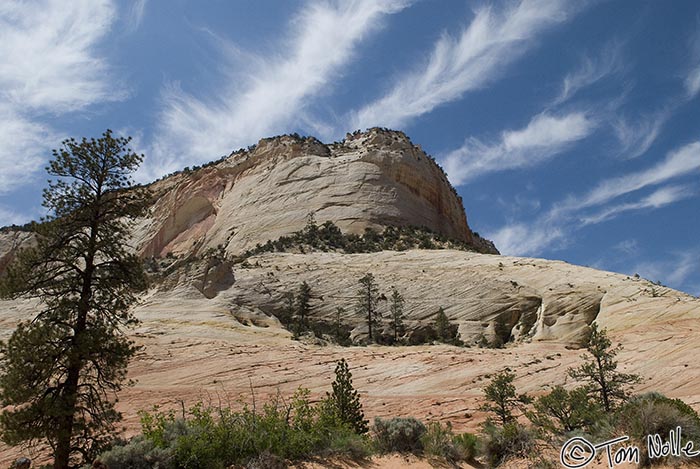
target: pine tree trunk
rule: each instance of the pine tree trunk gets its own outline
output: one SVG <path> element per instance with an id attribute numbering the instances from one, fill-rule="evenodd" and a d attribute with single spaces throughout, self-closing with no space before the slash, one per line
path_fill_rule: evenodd
<path id="1" fill-rule="evenodd" d="M 71 444 L 78 393 L 80 374 L 83 365 L 81 343 L 87 327 L 87 316 L 90 309 L 90 303 L 92 296 L 92 281 L 93 277 L 98 228 L 98 219 L 99 213 L 95 211 L 91 228 L 87 254 L 85 258 L 85 269 L 83 275 L 77 321 L 75 325 L 72 347 L 73 353 L 69 359 L 68 370 L 68 375 L 64 384 L 66 406 L 63 410 L 65 414 L 59 426 L 54 457 L 54 469 L 68 469 L 72 450 Z M 100 193 L 98 191 L 98 203 Z"/>

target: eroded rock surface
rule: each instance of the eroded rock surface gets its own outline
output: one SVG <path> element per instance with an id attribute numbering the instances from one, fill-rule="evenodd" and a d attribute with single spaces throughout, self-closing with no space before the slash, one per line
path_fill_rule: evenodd
<path id="1" fill-rule="evenodd" d="M 237 153 L 213 165 L 192 172 L 175 175 L 151 185 L 157 197 L 151 216 L 140 223 L 135 232 L 136 243 L 144 256 L 159 256 L 197 252 L 223 247 L 227 253 L 234 254 L 302 229 L 312 213 L 317 222 L 332 221 L 345 232 L 359 234 L 369 227 L 380 230 L 386 226 L 409 226 L 426 227 L 449 238 L 469 243 L 479 251 L 497 253 L 493 244 L 475 235 L 469 228 L 461 200 L 435 162 L 401 132 L 372 129 L 366 132 L 350 135 L 342 142 L 326 145 L 315 139 L 286 136 L 261 140 L 253 150 Z"/>

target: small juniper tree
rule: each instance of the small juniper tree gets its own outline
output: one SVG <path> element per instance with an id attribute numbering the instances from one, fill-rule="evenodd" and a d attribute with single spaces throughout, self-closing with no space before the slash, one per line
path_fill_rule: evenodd
<path id="1" fill-rule="evenodd" d="M 394 343 L 398 342 L 399 336 L 404 334 L 405 330 L 404 321 L 405 316 L 404 313 L 404 307 L 405 301 L 403 297 L 396 288 L 393 288 L 390 300 L 390 326 L 393 332 L 393 337 Z"/>
<path id="2" fill-rule="evenodd" d="M 600 418 L 600 408 L 592 400 L 585 387 L 576 388 L 570 391 L 559 385 L 554 387 L 550 393 L 539 397 L 533 402 L 534 410 L 525 414 L 537 426 L 551 433 L 558 434 L 568 433 L 577 430 L 587 430 Z"/>
<path id="3" fill-rule="evenodd" d="M 615 357 L 623 347 L 619 344 L 614 349 L 605 329 L 599 330 L 597 324 L 593 322 L 586 343 L 586 349 L 590 356 L 584 355 L 580 356 L 586 362 L 577 368 L 568 370 L 570 376 L 574 379 L 586 382 L 585 386 L 589 394 L 598 396 L 605 411 L 610 412 L 630 397 L 629 388 L 638 383 L 642 380 L 638 375 L 621 373 L 617 369 L 618 364 Z"/>
<path id="4" fill-rule="evenodd" d="M 352 375 L 345 359 L 341 359 L 337 364 L 335 370 L 335 379 L 332 385 L 332 393 L 327 393 L 326 402 L 331 411 L 340 422 L 347 425 L 351 428 L 358 434 L 364 434 L 368 432 L 368 421 L 365 419 L 358 391 L 354 389 L 352 381 Z"/>
<path id="5" fill-rule="evenodd" d="M 357 307 L 358 314 L 366 317 L 368 328 L 368 341 L 372 342 L 375 337 L 372 329 L 379 325 L 380 314 L 377 307 L 379 299 L 378 287 L 373 275 L 368 273 L 359 280 L 361 287 L 357 293 L 358 298 Z"/>
<path id="6" fill-rule="evenodd" d="M 498 422 L 503 426 L 516 420 L 513 413 L 524 404 L 530 402 L 530 398 L 526 394 L 517 395 L 513 382 L 516 375 L 507 369 L 496 374 L 488 385 L 484 388 L 484 392 L 487 402 L 481 406 L 481 410 L 495 414 Z"/>

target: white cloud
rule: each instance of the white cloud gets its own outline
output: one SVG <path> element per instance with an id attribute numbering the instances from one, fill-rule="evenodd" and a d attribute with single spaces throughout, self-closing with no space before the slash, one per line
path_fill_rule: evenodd
<path id="1" fill-rule="evenodd" d="M 594 214 L 584 216 L 580 219 L 583 225 L 596 224 L 612 219 L 625 212 L 647 209 L 657 209 L 696 195 L 694 191 L 689 187 L 685 186 L 670 186 L 659 189 L 647 196 L 635 202 L 619 204 L 606 208 Z"/>
<path id="2" fill-rule="evenodd" d="M 663 111 L 642 117 L 633 123 L 621 118 L 616 119 L 612 121 L 612 129 L 620 145 L 619 153 L 622 158 L 628 159 L 632 159 L 645 154 L 657 138 L 663 126 L 670 116 L 670 111 Z"/>
<path id="3" fill-rule="evenodd" d="M 543 224 L 534 224 L 530 225 L 522 223 L 515 223 L 504 226 L 493 232 L 489 232 L 486 237 L 492 240 L 502 254 L 507 255 L 522 256 L 535 255 L 539 253 L 544 249 L 564 240 L 565 232 L 561 227 Z"/>
<path id="4" fill-rule="evenodd" d="M 132 4 L 126 13 L 125 20 L 127 31 L 128 33 L 132 33 L 136 31 L 140 26 L 144 18 L 147 0 L 134 0 Z"/>
<path id="5" fill-rule="evenodd" d="M 236 75 L 232 66 L 227 67 L 227 82 L 232 83 L 243 83 L 238 86 L 229 85 L 216 95 L 205 99 L 198 98 L 184 91 L 177 85 L 168 86 L 163 94 L 164 107 L 160 117 L 159 132 L 153 146 L 154 159 L 149 160 L 146 178 L 182 165 L 186 161 L 211 159 L 269 135 L 287 131 L 305 120 L 306 107 L 312 97 L 324 92 L 334 84 L 334 79 L 353 57 L 360 42 L 378 27 L 384 16 L 400 11 L 409 4 L 406 0 L 379 2 L 372 0 L 352 0 L 354 1 L 318 2 L 309 4 L 299 16 L 293 20 L 293 30 L 287 44 L 287 51 L 281 56 L 253 61 L 255 70 L 248 70 L 248 75 L 243 78 Z M 224 52 L 230 53 L 231 48 L 223 46 Z"/>
<path id="6" fill-rule="evenodd" d="M 700 251 L 696 249 L 692 249 L 684 252 L 677 252 L 670 255 L 667 259 L 656 261 L 644 262 L 635 264 L 628 272 L 638 273 L 643 277 L 653 281 L 658 280 L 675 288 L 685 288 L 692 274 L 700 273 Z"/>
<path id="7" fill-rule="evenodd" d="M 56 133 L 47 126 L 31 121 L 17 114 L 10 108 L 0 104 L 0 165 L 2 169 L 0 173 L 0 194 L 6 194 L 26 183 L 32 179 L 37 170 L 43 169 L 42 163 L 50 147 L 50 143 L 58 140 Z"/>
<path id="8" fill-rule="evenodd" d="M 418 67 L 412 72 L 402 75 L 386 95 L 364 107 L 353 115 L 353 129 L 374 126 L 400 127 L 412 119 L 429 112 L 442 104 L 461 98 L 465 92 L 479 88 L 503 73 L 507 66 L 523 55 L 533 44 L 538 35 L 549 27 L 567 21 L 576 5 L 572 2 L 553 0 L 524 0 L 500 12 L 486 6 L 478 9 L 472 22 L 455 38 L 446 34 L 436 43 L 430 56 L 424 66 Z"/>
<path id="9" fill-rule="evenodd" d="M 567 101 L 573 97 L 582 89 L 594 84 L 620 68 L 620 45 L 617 43 L 612 43 L 604 47 L 599 57 L 593 59 L 587 56 L 584 57 L 581 64 L 577 70 L 566 75 L 563 81 L 560 93 L 554 101 L 552 105 L 558 105 Z"/>
<path id="10" fill-rule="evenodd" d="M 690 71 L 685 81 L 685 86 L 688 97 L 691 98 L 695 97 L 700 91 L 700 64 L 697 67 Z"/>
<path id="11" fill-rule="evenodd" d="M 485 144 L 474 138 L 468 139 L 462 147 L 446 155 L 442 160 L 451 182 L 456 185 L 461 185 L 486 173 L 533 166 L 547 160 L 569 148 L 571 144 L 589 136 L 597 124 L 583 113 L 577 112 L 557 117 L 546 113 L 535 116 L 523 129 L 502 132 L 499 142 L 492 144 Z"/>
<path id="12" fill-rule="evenodd" d="M 108 31 L 116 15 L 111 1 L 79 0 L 68 2 L 57 0 L 30 3 L 9 0 L 0 3 L 0 167 L 0 193 L 6 193 L 29 181 L 41 170 L 50 148 L 57 146 L 61 138 L 58 132 L 41 121 L 44 115 L 59 115 L 84 108 L 94 103 L 119 99 L 125 95 L 110 79 L 107 64 L 95 54 L 95 47 Z"/>
<path id="13" fill-rule="evenodd" d="M 635 239 L 628 239 L 620 242 L 616 244 L 613 248 L 619 251 L 628 255 L 639 252 L 639 242 Z"/>
<path id="14" fill-rule="evenodd" d="M 21 214 L 10 208 L 0 205 L 0 227 L 8 226 L 13 225 L 21 225 L 27 222 L 31 217 L 26 214 Z"/>
<path id="15" fill-rule="evenodd" d="M 528 223 L 512 222 L 502 228 L 486 233 L 486 237 L 493 240 L 503 254 L 514 255 L 537 255 L 546 249 L 559 247 L 568 240 L 575 231 L 585 226 L 610 220 L 625 212 L 647 208 L 658 208 L 697 195 L 696 191 L 686 186 L 670 186 L 661 188 L 635 202 L 630 202 L 604 207 L 618 198 L 646 188 L 662 184 L 700 171 L 700 140 L 685 145 L 669 153 L 664 160 L 647 169 L 603 180 L 593 189 L 586 194 L 568 197 L 563 201 L 553 205 L 550 210 Z M 589 214 L 585 211 L 602 206 L 597 213 Z"/>
<path id="16" fill-rule="evenodd" d="M 614 199 L 650 186 L 662 184 L 670 180 L 696 172 L 700 169 L 700 140 L 686 145 L 674 151 L 670 152 L 664 160 L 647 169 L 604 180 L 583 197 L 569 197 L 562 203 L 554 207 L 549 215 L 554 216 L 564 213 L 604 204 Z"/>
<path id="17" fill-rule="evenodd" d="M 31 4 L 11 0 L 4 1 L 0 7 L 0 87 L 3 99 L 13 107 L 41 112 L 58 113 L 77 110 L 96 102 L 115 100 L 124 98 L 124 92 L 117 89 L 109 78 L 109 70 L 104 60 L 95 55 L 94 47 L 106 34 L 115 18 L 115 11 L 111 2 L 103 0 L 78 0 L 67 2 L 59 0 L 52 0 Z"/>
<path id="18" fill-rule="evenodd" d="M 700 93 L 700 20 L 697 24 L 696 32 L 690 44 L 691 54 L 691 65 L 688 70 L 684 83 L 686 91 L 687 98 L 692 99 Z"/>

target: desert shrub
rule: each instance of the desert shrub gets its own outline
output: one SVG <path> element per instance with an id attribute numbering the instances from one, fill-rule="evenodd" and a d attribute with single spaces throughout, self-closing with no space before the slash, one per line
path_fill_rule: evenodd
<path id="1" fill-rule="evenodd" d="M 476 456 L 477 453 L 478 439 L 476 435 L 469 433 L 461 433 L 453 436 L 452 441 L 460 460 L 469 461 L 473 460 Z"/>
<path id="2" fill-rule="evenodd" d="M 352 457 L 365 457 L 368 453 L 367 441 L 339 419 L 336 410 L 324 402 L 320 405 L 311 405 L 308 391 L 300 388 L 288 402 L 277 395 L 258 408 L 244 405 L 239 412 L 228 408 L 212 408 L 199 403 L 191 408 L 183 418 L 176 418 L 174 412 L 162 412 L 157 409 L 152 412 L 141 412 L 141 419 L 143 436 L 120 449 L 116 448 L 102 456 L 111 460 L 126 461 L 124 467 L 226 468 L 235 465 L 248 465 L 252 467 L 277 467 L 275 461 L 300 460 L 316 455 L 341 454 Z M 152 461 L 159 462 L 167 456 L 163 461 L 173 466 L 155 466 Z"/>
<path id="3" fill-rule="evenodd" d="M 423 450 L 423 446 L 421 438 L 426 432 L 427 429 L 423 423 L 413 417 L 403 418 L 398 417 L 385 420 L 377 417 L 372 428 L 374 436 L 374 441 L 378 451 L 385 453 L 390 452 L 408 452 L 416 454 L 420 454 Z"/>
<path id="4" fill-rule="evenodd" d="M 245 469 L 286 469 L 288 466 L 286 461 L 275 455 L 268 452 L 264 452 L 259 455 L 253 458 L 246 464 Z"/>
<path id="5" fill-rule="evenodd" d="M 528 457 L 532 457 L 537 454 L 536 435 L 533 431 L 523 426 L 516 422 L 506 423 L 502 427 L 491 424 L 484 425 L 484 434 L 483 453 L 487 461 L 491 467 L 496 467 L 513 458 Z"/>
<path id="6" fill-rule="evenodd" d="M 427 431 L 421 436 L 421 442 L 426 455 L 443 458 L 449 461 L 456 461 L 460 460 L 460 454 L 453 441 L 454 435 L 450 422 L 443 426 L 440 422 L 430 422 L 427 427 Z"/>
<path id="7" fill-rule="evenodd" d="M 342 431 L 336 431 L 329 434 L 327 439 L 324 443 L 324 447 L 316 453 L 321 456 L 334 455 L 338 455 L 350 458 L 354 460 L 359 460 L 364 459 L 370 456 L 372 452 L 371 440 L 364 435 L 359 435 L 345 426 Z"/>
<path id="8" fill-rule="evenodd" d="M 174 468 L 173 459 L 173 452 L 172 448 L 165 448 L 157 447 L 152 440 L 146 439 L 141 436 L 137 436 L 123 446 L 115 446 L 110 450 L 101 454 L 99 460 L 110 469 L 167 469 Z"/>
<path id="9" fill-rule="evenodd" d="M 644 465 L 664 462 L 666 459 L 650 459 L 648 454 L 647 435 L 658 435 L 663 442 L 669 441 L 669 432 L 680 426 L 682 430 L 682 447 L 689 441 L 697 442 L 700 438 L 700 419 L 697 413 L 689 406 L 679 399 L 671 399 L 658 393 L 649 393 L 630 399 L 616 414 L 618 430 L 628 435 L 640 445 L 640 463 Z"/>
<path id="10" fill-rule="evenodd" d="M 576 388 L 570 391 L 561 386 L 555 386 L 550 393 L 539 397 L 534 401 L 534 409 L 525 413 L 533 424 L 545 432 L 552 435 L 563 435 L 575 431 L 582 431 L 591 432 L 597 422 L 600 422 L 603 416 L 601 407 L 589 396 L 586 388 L 582 387 Z"/>

